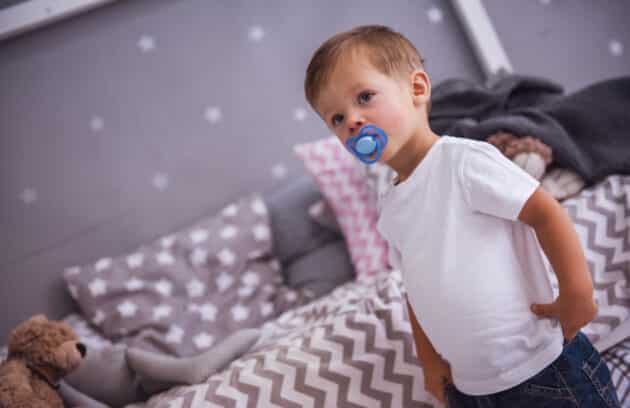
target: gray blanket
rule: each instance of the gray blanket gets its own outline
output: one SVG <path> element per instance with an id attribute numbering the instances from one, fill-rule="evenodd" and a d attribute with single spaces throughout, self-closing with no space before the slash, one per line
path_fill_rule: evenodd
<path id="1" fill-rule="evenodd" d="M 546 79 L 515 75 L 501 75 L 483 86 L 464 79 L 448 79 L 433 88 L 430 123 L 433 130 L 439 134 L 483 140 L 497 131 L 505 131 L 518 136 L 534 136 L 553 148 L 554 166 L 572 169 L 590 185 L 612 174 L 630 174 L 630 76 L 598 82 L 571 94 L 564 95 L 562 87 Z"/>

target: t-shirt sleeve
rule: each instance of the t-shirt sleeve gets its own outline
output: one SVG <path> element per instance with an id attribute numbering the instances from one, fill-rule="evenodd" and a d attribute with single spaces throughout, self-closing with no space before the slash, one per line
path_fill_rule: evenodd
<path id="1" fill-rule="evenodd" d="M 511 220 L 516 220 L 526 202 L 541 183 L 507 158 L 493 145 L 486 143 L 479 143 L 467 150 L 463 157 L 460 176 L 465 199 L 470 207 L 475 211 Z"/>

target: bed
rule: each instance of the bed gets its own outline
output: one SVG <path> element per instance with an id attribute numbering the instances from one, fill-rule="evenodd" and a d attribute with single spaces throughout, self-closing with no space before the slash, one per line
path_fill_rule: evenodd
<path id="1" fill-rule="evenodd" d="M 244 327 L 261 327 L 262 335 L 254 347 L 200 384 L 173 387 L 128 407 L 260 407 L 432 407 L 440 405 L 423 388 L 423 370 L 417 361 L 403 297 L 405 292 L 399 272 L 387 265 L 386 245 L 375 233 L 378 197 L 390 174 L 361 167 L 324 134 L 315 141 L 295 143 L 295 157 L 308 173 L 258 195 L 251 190 L 226 192 L 234 201 L 179 228 L 163 228 L 160 237 L 132 249 L 129 244 L 112 256 L 91 249 L 95 259 L 78 265 L 63 264 L 63 281 L 54 287 L 76 306 L 70 315 L 64 307 L 65 317 L 92 351 L 128 344 L 175 356 L 187 356 L 210 348 L 229 332 Z M 590 180 L 562 202 L 572 218 L 584 246 L 594 282 L 600 315 L 583 330 L 604 355 L 623 406 L 630 406 L 630 212 L 630 177 L 611 170 Z M 472 81 L 489 91 L 501 80 L 514 72 L 480 1 L 453 1 L 453 7 L 471 41 L 487 81 Z M 576 182 L 581 177 L 565 179 L 550 171 L 548 183 Z M 106 232 L 100 243 L 122 235 L 119 230 Z M 451 125 L 456 119 L 466 122 L 466 115 L 439 123 Z M 247 239 L 240 240 L 240 231 L 252 231 Z M 210 120 L 221 115 L 212 110 Z M 571 165 L 570 154 L 562 164 Z M 244 215 L 235 222 L 235 214 Z M 216 332 L 206 330 L 210 324 Z"/>
<path id="2" fill-rule="evenodd" d="M 275 317 L 260 323 L 263 334 L 254 347 L 203 383 L 187 386 L 178 386 L 153 396 L 145 402 L 128 405 L 133 407 L 260 406 L 304 407 L 353 406 L 369 407 L 396 406 L 429 407 L 441 405 L 418 384 L 423 384 L 423 370 L 415 356 L 414 345 L 404 300 L 405 291 L 399 271 L 380 266 L 378 257 L 362 263 L 366 269 L 355 279 L 347 273 L 343 279 L 339 270 L 349 268 L 331 261 L 328 253 L 328 261 L 318 260 L 320 284 L 329 275 L 346 282 L 331 282 L 328 287 L 319 289 L 314 299 L 308 296 L 309 279 L 302 279 L 293 301 L 284 305 Z M 601 182 L 564 201 L 564 205 L 574 221 L 585 248 L 595 287 L 595 297 L 599 305 L 599 316 L 582 330 L 602 353 L 610 370 L 620 399 L 627 407 L 630 391 L 630 382 L 627 374 L 630 363 L 630 311 L 628 293 L 628 272 L 630 225 L 630 176 L 612 175 Z M 88 346 L 96 349 L 111 346 L 110 338 L 104 338 L 82 315 L 71 315 L 67 319 L 82 335 Z M 129 334 L 117 341 L 138 346 L 138 336 Z M 344 245 L 354 263 L 366 254 L 353 251 Z M 308 208 L 314 207 L 320 202 L 316 194 L 312 193 Z M 379 242 L 372 242 L 369 247 L 372 254 L 380 251 Z M 341 173 L 331 164 L 324 166 L 337 176 Z M 343 222 L 329 226 L 332 231 L 342 229 Z M 355 176 L 363 177 L 366 173 L 355 167 Z M 359 200 L 344 193 L 343 201 Z M 366 195 L 370 185 L 366 179 L 363 186 Z M 320 244 L 320 251 L 328 244 Z M 325 152 L 326 157 L 335 156 Z"/>

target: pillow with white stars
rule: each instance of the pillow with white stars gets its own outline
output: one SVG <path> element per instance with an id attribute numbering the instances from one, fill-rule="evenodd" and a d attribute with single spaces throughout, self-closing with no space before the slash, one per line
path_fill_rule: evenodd
<path id="1" fill-rule="evenodd" d="M 67 268 L 63 274 L 68 290 L 78 304 L 83 315 L 109 339 L 150 350 L 177 356 L 195 355 L 211 347 L 238 329 L 256 327 L 285 311 L 310 299 L 309 292 L 294 290 L 283 284 L 279 261 L 271 254 L 272 241 L 268 209 L 260 194 L 252 194 L 226 207 L 216 215 L 201 220 L 193 225 L 122 256 L 102 258 L 89 265 Z"/>

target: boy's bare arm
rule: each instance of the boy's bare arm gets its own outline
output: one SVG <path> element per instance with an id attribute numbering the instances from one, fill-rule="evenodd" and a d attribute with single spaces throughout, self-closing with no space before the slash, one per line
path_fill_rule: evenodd
<path id="1" fill-rule="evenodd" d="M 415 314 L 408 301 L 407 300 L 407 305 L 409 317 L 411 323 L 413 335 L 416 346 L 416 350 L 422 365 L 426 365 L 426 363 L 442 357 L 437 352 L 424 332 L 416 318 Z"/>
<path id="2" fill-rule="evenodd" d="M 408 301 L 407 306 L 417 352 L 420 363 L 423 369 L 425 389 L 435 396 L 441 402 L 446 403 L 446 385 L 453 382 L 450 364 L 445 360 L 441 356 L 435 349 L 421 327 Z"/>
<path id="3" fill-rule="evenodd" d="M 597 306 L 593 300 L 593 286 L 591 277 L 582 247 L 572 222 L 565 210 L 556 200 L 542 189 L 538 188 L 528 200 L 519 215 L 519 220 L 533 227 L 542 248 L 549 260 L 558 278 L 559 286 L 559 295 L 554 303 L 549 304 L 533 305 L 532 311 L 541 316 L 559 319 L 566 339 L 572 339 L 579 329 L 594 319 L 597 313 Z"/>

